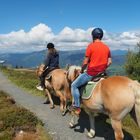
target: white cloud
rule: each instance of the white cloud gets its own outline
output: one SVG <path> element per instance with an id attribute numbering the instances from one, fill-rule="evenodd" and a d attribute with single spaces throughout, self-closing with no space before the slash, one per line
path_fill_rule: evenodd
<path id="1" fill-rule="evenodd" d="M 124 32 L 119 34 L 115 33 L 117 34 L 113 33 L 115 34 L 110 34 L 106 32 L 105 33 L 104 41 L 109 45 L 112 50 L 118 49 L 123 50 L 127 50 L 128 48 L 130 49 L 134 49 L 136 45 L 140 40 L 140 31 L 134 32 L 136 31 L 132 32 L 132 31 L 130 32 Z"/>
<path id="2" fill-rule="evenodd" d="M 66 27 L 58 34 L 57 39 L 57 41 L 70 42 L 76 42 L 89 41 L 90 35 L 90 34 L 89 30 L 86 31 L 82 29 L 78 29 L 72 30 L 71 28 L 67 27 Z"/>
<path id="3" fill-rule="evenodd" d="M 26 52 L 37 51 L 45 49 L 45 46 L 46 42 L 53 42 L 58 50 L 72 50 L 85 49 L 89 42 L 93 41 L 92 40 L 91 36 L 91 32 L 93 28 L 90 28 L 86 30 L 80 29 L 72 29 L 68 27 L 66 27 L 56 35 L 57 34 L 54 34 L 51 28 L 44 24 L 41 23 L 36 26 L 32 28 L 29 32 L 26 32 L 22 29 L 18 31 L 13 31 L 7 34 L 0 34 L 0 52 Z M 133 49 L 136 45 L 139 40 L 140 42 L 140 31 L 127 32 L 119 33 L 121 34 L 115 33 L 109 33 L 106 31 L 104 31 L 104 36 L 103 41 L 107 44 L 109 45 L 112 50 L 119 49 L 126 49 L 130 48 Z"/>
<path id="4" fill-rule="evenodd" d="M 54 37 L 54 35 L 50 28 L 46 25 L 44 24 L 40 24 L 32 28 L 29 32 L 25 32 L 24 30 L 16 31 L 18 32 L 12 31 L 11 33 L 7 34 L 0 35 L 0 52 L 23 52 L 38 51 L 44 49 L 44 44 L 46 40 L 49 41 L 51 41 Z"/>

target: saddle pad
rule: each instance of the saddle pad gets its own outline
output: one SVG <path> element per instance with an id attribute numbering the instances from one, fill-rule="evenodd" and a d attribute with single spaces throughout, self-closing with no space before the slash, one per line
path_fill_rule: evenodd
<path id="1" fill-rule="evenodd" d="M 91 97 L 92 93 L 92 92 L 96 86 L 98 82 L 88 82 L 88 84 L 86 86 L 82 87 L 82 97 L 81 95 L 82 99 L 89 99 Z"/>

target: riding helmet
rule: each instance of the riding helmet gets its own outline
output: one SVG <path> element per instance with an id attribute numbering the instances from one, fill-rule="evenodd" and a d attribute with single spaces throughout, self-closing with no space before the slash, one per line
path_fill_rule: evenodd
<path id="1" fill-rule="evenodd" d="M 48 49 L 53 48 L 54 48 L 54 44 L 52 43 L 48 43 L 47 46 Z"/>
<path id="2" fill-rule="evenodd" d="M 100 39 L 101 40 L 103 36 L 103 30 L 100 28 L 95 28 L 94 30 L 93 28 L 92 35 L 93 39 Z"/>

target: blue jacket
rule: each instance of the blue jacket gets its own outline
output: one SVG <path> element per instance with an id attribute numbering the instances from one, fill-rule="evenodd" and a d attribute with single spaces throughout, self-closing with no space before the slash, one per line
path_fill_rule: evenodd
<path id="1" fill-rule="evenodd" d="M 45 69 L 47 67 L 52 68 L 59 67 L 59 53 L 57 52 L 54 54 L 48 54 L 44 62 L 45 66 Z"/>

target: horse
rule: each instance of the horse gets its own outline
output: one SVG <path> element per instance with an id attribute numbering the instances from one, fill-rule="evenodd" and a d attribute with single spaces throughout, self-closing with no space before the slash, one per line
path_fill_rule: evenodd
<path id="1" fill-rule="evenodd" d="M 70 85 L 67 80 L 66 74 L 66 70 L 62 69 L 55 69 L 49 73 L 49 79 L 46 75 L 45 82 L 45 96 L 48 97 L 48 98 L 50 102 L 50 107 L 52 110 L 55 106 L 54 107 L 54 103 L 52 99 L 52 94 L 57 97 L 59 97 L 60 101 L 60 110 L 63 116 L 64 115 L 65 115 L 67 108 L 67 101 L 70 100 L 71 100 L 71 94 Z M 43 71 L 44 65 L 40 65 L 37 69 L 36 72 L 39 77 Z"/>
<path id="2" fill-rule="evenodd" d="M 132 117 L 138 126 L 139 128 L 140 126 L 140 84 L 136 81 L 124 76 L 111 76 L 109 77 L 101 80 L 97 83 L 95 88 L 91 91 L 92 93 L 91 97 L 88 99 L 81 99 L 81 102 L 86 112 L 88 113 L 89 117 L 90 125 L 90 129 L 87 135 L 91 138 L 95 136 L 95 129 L 94 114 L 97 113 L 103 113 L 107 114 L 110 118 L 111 120 L 111 124 L 114 131 L 115 136 L 115 140 L 123 140 L 124 136 L 122 129 L 122 125 L 121 122 L 124 117 L 128 114 L 130 113 Z M 68 81 L 72 83 L 76 78 L 77 72 L 79 75 L 79 67 L 75 66 L 71 67 L 70 67 L 67 73 L 68 75 L 67 74 Z M 75 120 L 76 116 L 74 114 L 69 124 L 72 128 L 75 124 Z"/>

